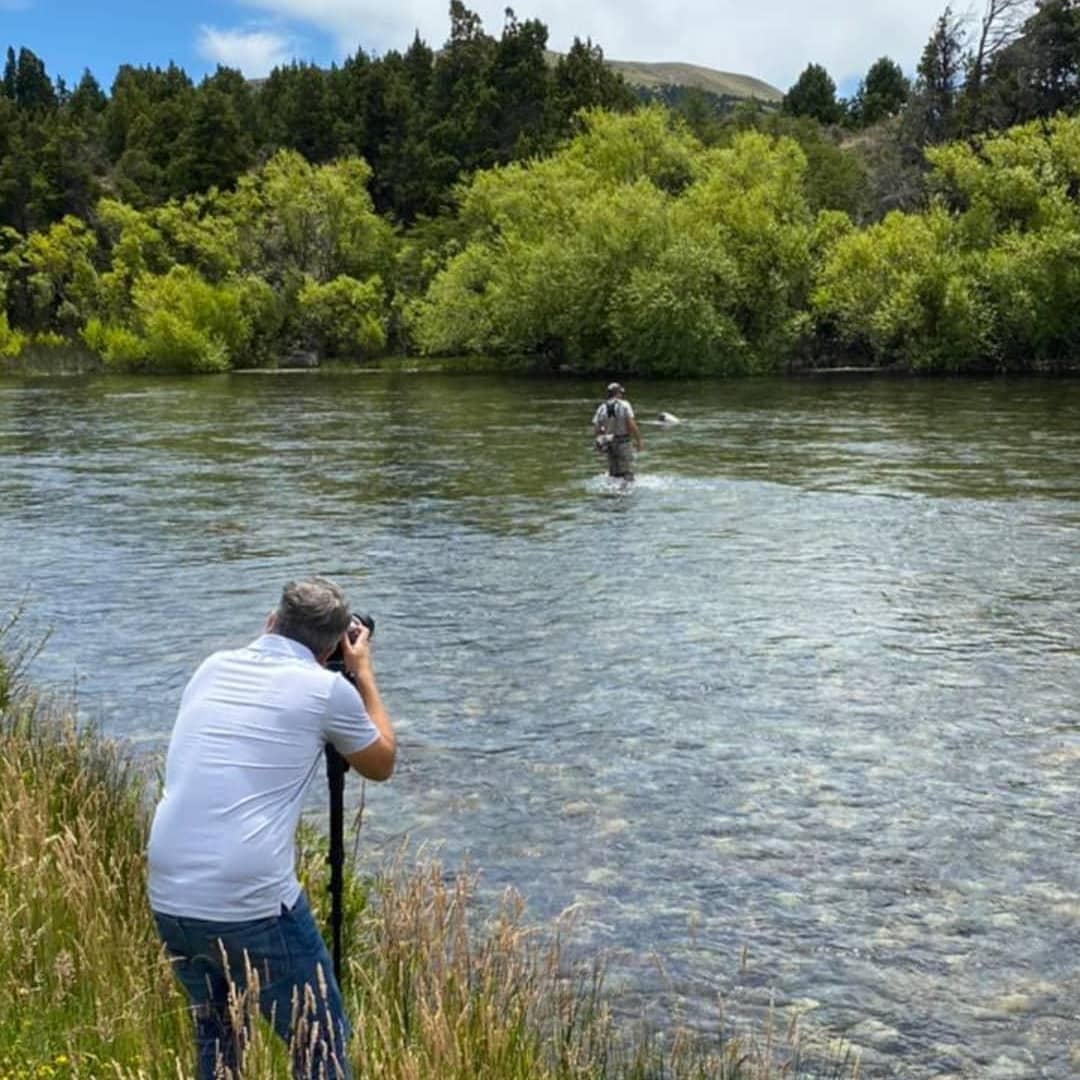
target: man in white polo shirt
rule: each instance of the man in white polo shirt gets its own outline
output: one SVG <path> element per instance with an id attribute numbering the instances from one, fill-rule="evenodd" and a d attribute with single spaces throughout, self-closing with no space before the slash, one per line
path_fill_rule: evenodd
<path id="1" fill-rule="evenodd" d="M 258 974 L 258 1006 L 291 1049 L 295 1077 L 349 1077 L 344 1047 L 351 1032 L 327 950 L 295 874 L 295 836 L 307 788 L 320 766 L 327 741 L 365 778 L 386 780 L 395 763 L 395 735 L 375 682 L 365 626 L 358 634 L 342 589 L 324 578 L 288 582 L 262 636 L 244 648 L 217 652 L 201 665 L 185 688 L 168 750 L 164 792 L 154 815 L 148 851 L 150 901 L 159 931 L 192 1003 L 200 1080 L 212 1080 L 226 1068 L 236 1072 L 241 1062 L 245 1032 L 230 1016 L 229 992 L 251 990 L 249 971 Z M 340 643 L 351 682 L 323 665 Z"/>

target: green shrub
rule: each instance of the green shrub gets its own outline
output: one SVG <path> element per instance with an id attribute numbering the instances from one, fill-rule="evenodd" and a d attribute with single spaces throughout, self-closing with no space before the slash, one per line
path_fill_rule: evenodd
<path id="1" fill-rule="evenodd" d="M 99 319 L 95 317 L 89 320 L 82 333 L 82 337 L 87 346 L 101 358 L 108 370 L 120 372 L 136 370 L 144 365 L 146 358 L 146 345 L 144 339 L 125 327 L 112 324 L 105 324 Z"/>
<path id="2" fill-rule="evenodd" d="M 318 342 L 323 351 L 333 356 L 362 356 L 376 353 L 385 348 L 387 337 L 385 314 L 387 310 L 381 278 L 376 275 L 364 281 L 342 275 L 325 284 L 308 279 L 298 294 L 298 304 L 301 324 L 312 339 Z"/>
<path id="3" fill-rule="evenodd" d="M 954 220 L 939 206 L 922 215 L 891 213 L 880 224 L 841 236 L 823 258 L 812 299 L 817 318 L 833 326 L 844 343 L 867 351 L 879 364 L 899 360 L 916 370 L 955 370 L 977 365 L 993 352 L 993 316 L 984 298 L 976 272 L 976 263 L 956 242 Z"/>
<path id="4" fill-rule="evenodd" d="M 24 334 L 10 327 L 6 312 L 0 310 L 0 356 L 8 358 L 18 358 L 26 342 L 26 338 Z"/>

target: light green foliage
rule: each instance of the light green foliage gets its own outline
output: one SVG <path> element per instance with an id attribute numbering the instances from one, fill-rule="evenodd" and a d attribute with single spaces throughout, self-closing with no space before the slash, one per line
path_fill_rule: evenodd
<path id="1" fill-rule="evenodd" d="M 132 309 L 128 323 L 91 320 L 82 338 L 112 369 L 187 372 L 213 372 L 226 370 L 239 358 L 244 356 L 254 331 L 244 301 L 258 295 L 246 281 L 213 286 L 187 267 L 175 267 L 165 275 L 142 274 L 135 282 L 132 291 Z"/>
<path id="2" fill-rule="evenodd" d="M 630 116 L 589 113 L 586 131 L 549 160 L 478 174 L 462 196 L 461 218 L 470 240 L 434 279 L 425 297 L 408 310 L 415 341 L 426 352 L 542 353 L 581 369 L 617 369 L 664 373 L 754 370 L 769 366 L 803 331 L 802 307 L 809 281 L 811 220 L 802 189 L 805 159 L 795 142 L 751 133 L 738 137 L 729 148 L 707 151 L 681 127 L 672 127 L 667 112 L 656 107 Z"/>
<path id="3" fill-rule="evenodd" d="M 184 267 L 176 267 L 166 275 L 141 277 L 136 283 L 133 292 L 136 322 L 146 345 L 147 363 L 152 370 L 207 372 L 227 370 L 232 359 L 242 354 L 252 329 L 243 312 L 240 290 L 230 285 L 214 286 L 204 281 L 193 271 Z"/>
<path id="4" fill-rule="evenodd" d="M 144 365 L 146 358 L 146 344 L 139 335 L 123 326 L 103 323 L 98 317 L 91 317 L 81 335 L 85 344 L 102 359 L 106 369 L 114 371 L 129 371 L 141 369 Z"/>
<path id="5" fill-rule="evenodd" d="M 577 363 L 602 365 L 608 361 L 607 305 L 612 287 L 639 260 L 658 255 L 666 228 L 665 207 L 668 197 L 649 179 L 649 169 L 670 174 L 672 161 L 687 163 L 677 143 L 666 149 L 659 144 L 658 109 L 620 119 L 593 113 L 588 119 L 613 135 L 609 147 L 591 130 L 555 157 L 527 166 L 515 165 L 480 173 L 462 194 L 461 219 L 467 243 L 433 282 L 425 298 L 409 310 L 416 340 L 427 353 L 470 352 L 530 353 L 548 351 Z"/>
<path id="6" fill-rule="evenodd" d="M 929 181 L 939 200 L 923 215 L 892 214 L 871 229 L 845 235 L 826 245 L 813 305 L 823 327 L 882 362 L 899 361 L 915 368 L 976 369 L 990 367 L 1042 369 L 1074 361 L 1080 344 L 1080 210 L 1075 197 L 1080 178 L 1080 119 L 1060 116 L 1047 123 L 1029 124 L 975 143 L 952 143 L 926 152 L 933 170 Z"/>
<path id="7" fill-rule="evenodd" d="M 780 358 L 795 345 L 804 330 L 803 312 L 810 281 L 810 243 L 813 223 L 804 193 L 805 156 L 793 139 L 773 139 L 753 131 L 737 137 L 730 147 L 709 151 L 703 176 L 673 209 L 675 233 L 709 238 L 715 248 L 718 244 L 735 267 L 731 291 L 724 301 L 750 349 L 757 355 L 754 367 Z"/>
<path id="8" fill-rule="evenodd" d="M 171 260 L 194 268 L 209 281 L 220 281 L 241 271 L 241 265 L 237 222 L 226 212 L 219 209 L 217 196 L 192 196 L 182 202 L 169 202 L 156 209 L 150 217 L 157 232 L 165 246 Z"/>
<path id="9" fill-rule="evenodd" d="M 262 278 L 250 274 L 243 277 L 231 278 L 228 286 L 236 295 L 249 328 L 250 334 L 242 353 L 234 353 L 231 363 L 255 366 L 272 365 L 280 348 L 283 332 L 288 323 L 289 307 L 287 301 Z"/>
<path id="10" fill-rule="evenodd" d="M 151 370 L 220 371 L 239 363 L 268 363 L 282 342 L 298 330 L 312 331 L 331 351 L 371 353 L 385 347 L 389 304 L 376 270 L 393 265 L 395 239 L 389 226 L 375 215 L 365 187 L 371 172 L 358 158 L 316 168 L 292 152 L 282 152 L 259 171 L 243 178 L 235 192 L 190 198 L 145 211 L 104 199 L 97 209 L 112 261 L 101 277 L 101 318 L 83 337 L 113 368 Z M 298 296 L 305 285 L 315 287 L 336 282 L 325 294 L 309 291 L 302 305 Z"/>
<path id="11" fill-rule="evenodd" d="M 638 265 L 613 297 L 609 320 L 616 349 L 623 358 L 627 370 L 665 376 L 683 376 L 738 372 L 748 362 L 743 338 L 724 301 L 737 291 L 737 269 L 722 249 L 679 236 L 654 265 Z"/>
<path id="12" fill-rule="evenodd" d="M 964 244 L 972 251 L 987 300 L 994 313 L 996 353 L 1006 362 L 1041 367 L 1075 357 L 1080 340 L 1076 314 L 1080 309 L 1080 274 L 1076 255 L 1080 252 L 1080 208 L 1075 197 L 1080 180 L 1080 118 L 1060 116 L 1052 120 L 1024 125 L 976 144 L 953 144 L 927 152 L 934 169 L 932 181 L 944 197 L 961 207 L 957 228 Z"/>
<path id="13" fill-rule="evenodd" d="M 329 355 L 360 356 L 380 352 L 386 345 L 386 328 L 384 318 L 386 307 L 382 282 L 378 275 L 362 282 L 346 276 L 340 276 L 325 285 L 309 280 L 301 290 L 298 297 L 301 323 Z"/>
<path id="14" fill-rule="evenodd" d="M 1002 355 L 1008 359 L 1021 357 L 1027 365 L 1042 369 L 1075 358 L 1080 352 L 1080 323 L 1076 320 L 1080 306 L 1080 230 L 1047 229 L 1027 234 L 1011 232 L 1002 237 L 988 254 L 981 267 L 987 294 L 996 314 L 996 331 Z"/>
<path id="15" fill-rule="evenodd" d="M 149 215 L 116 200 L 102 199 L 97 208 L 98 223 L 110 246 L 110 266 L 101 276 L 102 312 L 105 317 L 113 319 L 123 318 L 130 309 L 132 287 L 137 277 L 146 273 L 162 273 L 168 268 L 169 262 L 163 236 L 153 225 Z"/>
<path id="16" fill-rule="evenodd" d="M 606 187 L 632 183 L 644 178 L 663 191 L 677 194 L 692 180 L 701 149 L 700 143 L 687 129 L 674 123 L 668 110 L 655 106 L 630 115 L 591 110 L 582 115 L 583 133 L 568 146 L 561 156 L 569 162 L 581 165 Z"/>
<path id="17" fill-rule="evenodd" d="M 986 355 L 989 344 L 990 314 L 981 298 L 969 259 L 954 244 L 954 222 L 939 206 L 924 215 L 893 213 L 872 228 L 842 236 L 829 251 L 819 274 L 812 302 L 818 315 L 834 326 L 842 342 L 866 350 L 879 363 L 899 359 L 915 369 L 958 369 L 973 364 Z"/>
<path id="18" fill-rule="evenodd" d="M 822 261 L 840 240 L 854 232 L 855 227 L 850 217 L 844 212 L 833 210 L 824 210 L 817 214 L 810 237 L 810 247 L 815 269 L 819 267 Z"/>
<path id="19" fill-rule="evenodd" d="M 934 170 L 929 179 L 934 189 L 964 210 L 966 230 L 972 243 L 985 243 L 997 233 L 1008 229 L 1031 230 L 1066 227 L 1075 228 L 1079 215 L 1075 195 L 1076 185 L 1080 183 L 1080 117 L 1059 116 L 1048 122 L 1027 124 L 973 145 L 959 142 L 928 150 L 926 155 Z"/>
<path id="20" fill-rule="evenodd" d="M 578 365 L 604 367 L 612 361 L 609 329 L 611 290 L 637 265 L 650 262 L 660 254 L 666 234 L 666 196 L 644 179 L 611 191 L 579 189 L 579 198 L 563 203 L 558 197 L 558 183 L 551 184 L 552 203 L 530 203 L 508 176 L 508 203 L 501 205 L 495 218 L 503 223 L 489 239 L 476 239 L 437 276 L 424 301 L 414 309 L 418 342 L 427 352 L 488 351 L 513 354 L 549 351 Z"/>
<path id="21" fill-rule="evenodd" d="M 22 257 L 26 269 L 28 290 L 32 300 L 35 326 L 43 330 L 71 332 L 79 328 L 96 308 L 99 301 L 99 283 L 93 260 L 97 246 L 96 238 L 85 223 L 74 217 L 67 216 L 44 231 L 30 234 L 25 243 Z"/>
<path id="22" fill-rule="evenodd" d="M 364 161 L 355 157 L 319 167 L 312 166 L 294 151 L 280 151 L 261 169 L 242 178 L 234 194 L 219 196 L 219 210 L 234 221 L 242 269 L 264 277 L 273 284 L 300 289 L 306 276 L 323 283 L 343 274 L 362 280 L 376 273 L 386 274 L 392 266 L 394 239 L 390 226 L 376 215 L 367 189 L 371 171 Z"/>
<path id="23" fill-rule="evenodd" d="M 26 340 L 24 335 L 10 327 L 6 312 L 0 309 L 0 357 L 13 358 L 17 357 L 21 352 Z"/>

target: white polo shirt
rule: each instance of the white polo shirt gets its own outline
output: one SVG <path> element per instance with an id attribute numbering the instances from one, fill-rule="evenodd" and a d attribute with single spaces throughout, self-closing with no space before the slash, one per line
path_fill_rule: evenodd
<path id="1" fill-rule="evenodd" d="M 295 874 L 295 835 L 308 786 L 321 765 L 326 741 L 344 755 L 368 748 L 379 736 L 356 689 L 337 673 L 324 669 L 305 645 L 279 635 L 265 634 L 245 648 L 215 653 L 202 664 L 185 688 L 168 750 L 164 792 L 153 819 L 148 850 L 150 905 L 165 914 L 221 921 L 240 921 L 276 915 L 297 900 L 301 888 Z"/>

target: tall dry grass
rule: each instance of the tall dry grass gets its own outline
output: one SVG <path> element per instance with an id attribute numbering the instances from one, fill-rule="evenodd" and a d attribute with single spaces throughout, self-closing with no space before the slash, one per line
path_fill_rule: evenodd
<path id="1" fill-rule="evenodd" d="M 155 935 L 146 900 L 144 851 L 148 827 L 148 782 L 120 747 L 76 726 L 65 710 L 38 697 L 19 675 L 23 655 L 12 655 L 0 627 L 0 1040 L 0 1080 L 97 1077 L 119 1080 L 184 1080 L 192 1074 L 193 1058 L 188 1012 Z M 349 1053 L 356 1076 L 387 1080 L 777 1080 L 781 1077 L 855 1077 L 858 1068 L 841 1053 L 807 1053 L 795 1028 L 702 1041 L 686 1032 L 670 1032 L 663 1038 L 619 1031 L 605 1000 L 601 967 L 593 962 L 571 963 L 563 940 L 573 927 L 560 925 L 541 932 L 527 924 L 522 901 L 509 893 L 495 916 L 480 916 L 468 875 L 447 876 L 433 863 L 411 868 L 400 858 L 372 883 L 347 875 L 344 995 L 356 1031 Z M 287 1056 L 265 1027 L 256 1023 L 247 1051 L 246 1077 L 287 1077 Z M 309 832 L 300 868 L 317 916 L 325 924 L 325 844 Z"/>

